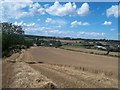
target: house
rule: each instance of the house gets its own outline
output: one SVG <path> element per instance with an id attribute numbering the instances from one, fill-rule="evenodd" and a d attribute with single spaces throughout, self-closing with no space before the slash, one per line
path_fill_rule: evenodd
<path id="1" fill-rule="evenodd" d="M 107 48 L 103 46 L 101 46 L 95 45 L 94 47 L 98 49 L 106 50 Z"/>

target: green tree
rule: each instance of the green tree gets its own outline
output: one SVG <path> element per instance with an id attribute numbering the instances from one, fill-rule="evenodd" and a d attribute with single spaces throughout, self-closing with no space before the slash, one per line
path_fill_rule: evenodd
<path id="1" fill-rule="evenodd" d="M 25 41 L 24 36 L 23 38 L 24 31 L 23 31 L 21 26 L 17 26 L 12 24 L 13 23 L 0 23 L 0 27 L 2 32 L 2 53 L 3 55 L 1 56 L 8 55 L 9 52 L 13 49 L 19 48 L 20 50 L 21 45 L 24 45 Z"/>

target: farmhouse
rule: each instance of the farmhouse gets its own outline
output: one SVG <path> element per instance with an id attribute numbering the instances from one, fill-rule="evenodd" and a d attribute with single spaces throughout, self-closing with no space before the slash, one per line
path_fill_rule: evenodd
<path id="1" fill-rule="evenodd" d="M 98 49 L 106 50 L 107 48 L 103 46 L 101 46 L 95 45 L 94 47 Z"/>

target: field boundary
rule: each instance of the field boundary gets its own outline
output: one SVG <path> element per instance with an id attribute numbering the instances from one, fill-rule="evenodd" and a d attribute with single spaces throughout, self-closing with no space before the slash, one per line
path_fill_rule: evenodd
<path id="1" fill-rule="evenodd" d="M 70 49 L 62 47 L 59 48 L 62 49 L 72 51 L 85 53 L 97 55 L 109 56 L 113 57 L 120 58 L 120 55 L 118 51 L 118 56 L 114 55 L 110 55 L 109 53 L 109 55 L 105 54 L 103 54 L 92 52 L 87 52 L 78 50 Z"/>

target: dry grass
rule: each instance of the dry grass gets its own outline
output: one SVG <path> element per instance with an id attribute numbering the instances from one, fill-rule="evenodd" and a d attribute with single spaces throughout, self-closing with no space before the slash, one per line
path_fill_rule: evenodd
<path id="1" fill-rule="evenodd" d="M 92 68 L 85 66 L 87 67 L 83 66 L 73 66 L 69 65 L 57 64 L 51 64 L 51 65 L 63 67 L 71 68 L 77 70 L 83 71 L 84 72 L 88 72 L 94 74 L 98 74 L 96 75 L 100 74 L 105 75 L 107 77 L 118 78 L 118 76 L 115 72 L 102 70 L 100 69 L 96 69 Z"/>
<path id="2" fill-rule="evenodd" d="M 14 81 L 9 85 L 7 86 L 10 88 L 55 88 L 56 86 L 56 84 L 54 83 L 49 79 L 41 74 L 40 72 L 36 71 L 28 65 L 26 63 L 20 62 L 16 62 L 13 67 L 14 69 L 12 73 L 14 73 L 14 76 L 10 77 L 12 78 L 10 79 Z"/>
<path id="3" fill-rule="evenodd" d="M 69 77 L 70 75 L 71 79 L 73 77 L 77 79 L 77 81 L 84 81 L 86 83 L 87 87 L 94 87 L 95 84 L 95 87 L 117 87 L 117 78 L 113 78 L 110 76 L 105 75 L 103 71 L 103 74 L 102 72 L 100 73 L 99 71 L 95 72 L 90 72 L 89 69 L 83 68 L 81 70 L 77 68 L 77 69 L 73 66 L 64 65 L 52 64 L 42 64 L 40 65 L 32 65 L 34 66 L 32 67 L 37 66 L 38 69 L 39 66 L 44 67 L 49 69 L 49 71 L 53 70 L 55 72 L 59 72 L 59 76 L 60 75 L 64 74 L 65 77 Z"/>

